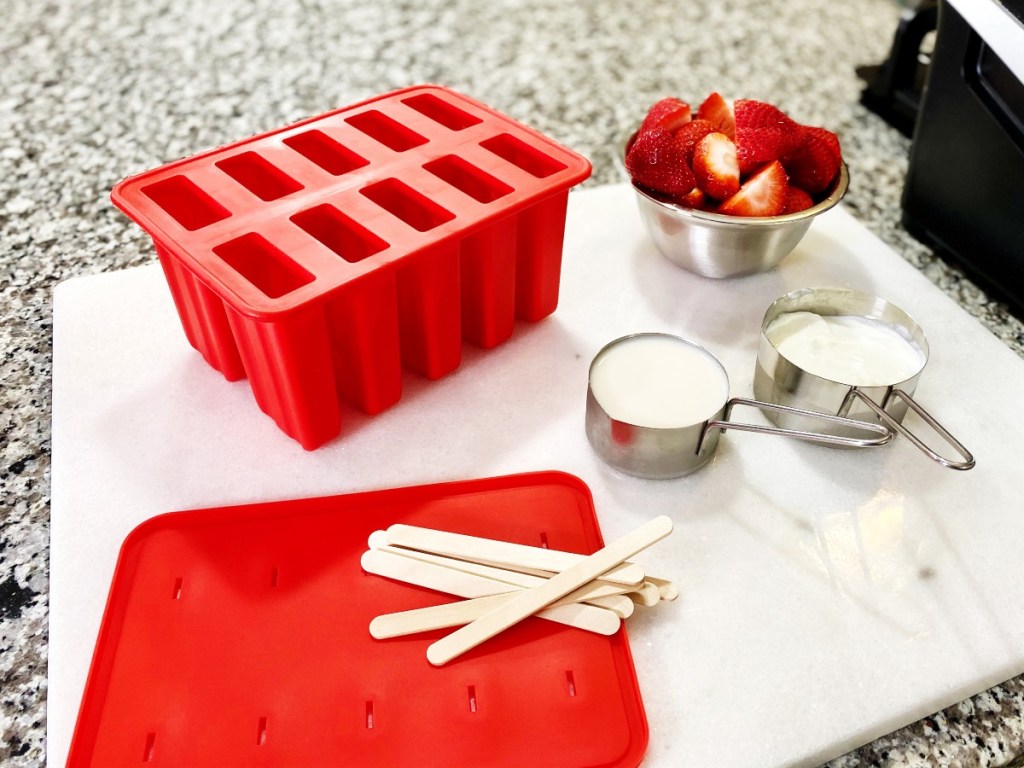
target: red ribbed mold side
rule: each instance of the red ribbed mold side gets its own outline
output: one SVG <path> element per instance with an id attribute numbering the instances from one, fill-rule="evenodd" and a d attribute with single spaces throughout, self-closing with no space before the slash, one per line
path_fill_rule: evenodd
<path id="1" fill-rule="evenodd" d="M 157 245 L 156 250 L 172 295 L 179 318 L 188 341 L 212 367 L 221 372 L 228 381 L 235 381 L 247 377 L 227 319 L 224 302 L 202 283 L 165 249 Z"/>
<path id="2" fill-rule="evenodd" d="M 344 401 L 370 415 L 379 413 L 397 402 L 402 394 L 402 374 L 398 322 L 398 303 L 394 272 L 374 272 L 332 299 L 325 307 L 325 317 L 332 341 L 334 373 L 338 395 Z"/>
<path id="3" fill-rule="evenodd" d="M 287 434 L 308 450 L 318 447 L 339 434 L 341 422 L 327 325 L 322 306 L 314 306 L 269 323 L 243 316 L 233 311 L 228 313 L 228 319 L 235 337 L 258 405 Z"/>
<path id="4" fill-rule="evenodd" d="M 461 304 L 463 335 L 466 340 L 486 349 L 492 348 L 507 340 L 513 334 L 516 311 L 516 277 L 518 220 L 515 216 L 508 216 L 463 239 L 461 246 L 460 259 Z"/>
<path id="5" fill-rule="evenodd" d="M 461 341 L 459 250 L 457 244 L 446 242 L 428 248 L 408 260 L 398 271 L 397 280 L 402 359 L 406 366 L 429 379 L 437 379 L 455 370 L 461 361 Z"/>
<path id="6" fill-rule="evenodd" d="M 519 215 L 517 231 L 516 316 L 523 320 L 535 322 L 551 314 L 557 307 L 559 291 L 562 248 L 568 193 L 564 192 L 537 203 Z"/>

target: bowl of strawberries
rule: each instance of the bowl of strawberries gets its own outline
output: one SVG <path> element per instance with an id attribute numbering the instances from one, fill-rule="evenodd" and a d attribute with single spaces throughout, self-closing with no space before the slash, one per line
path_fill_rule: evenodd
<path id="1" fill-rule="evenodd" d="M 714 91 L 695 109 L 676 97 L 663 98 L 650 108 L 642 123 L 625 146 L 625 164 L 637 196 L 640 215 L 657 248 L 667 258 L 688 271 L 710 278 L 738 277 L 772 269 L 793 250 L 806 233 L 814 217 L 834 207 L 847 191 L 849 177 L 836 134 L 824 128 L 802 125 L 771 104 L 751 99 L 728 101 Z"/>

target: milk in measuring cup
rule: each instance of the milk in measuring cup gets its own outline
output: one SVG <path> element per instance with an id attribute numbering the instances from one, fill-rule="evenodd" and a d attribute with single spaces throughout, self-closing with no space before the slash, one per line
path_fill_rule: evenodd
<path id="1" fill-rule="evenodd" d="M 605 349 L 592 366 L 590 385 L 595 398 L 610 418 L 638 426 L 652 428 L 676 428 L 699 424 L 716 414 L 728 398 L 728 378 L 718 361 L 707 352 L 676 337 L 644 334 L 623 339 Z"/>

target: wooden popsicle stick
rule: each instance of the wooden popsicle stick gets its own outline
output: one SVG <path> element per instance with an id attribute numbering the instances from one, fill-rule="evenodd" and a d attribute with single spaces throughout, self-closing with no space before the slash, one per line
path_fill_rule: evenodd
<path id="1" fill-rule="evenodd" d="M 467 624 L 515 597 L 515 592 L 496 595 L 381 615 L 374 618 L 370 624 L 370 635 L 379 640 Z M 612 611 L 581 603 L 572 603 L 561 600 L 538 612 L 535 616 L 603 635 L 613 635 L 622 623 L 620 617 Z"/>
<path id="2" fill-rule="evenodd" d="M 658 586 L 662 600 L 670 601 L 677 599 L 679 592 L 675 584 L 667 579 L 645 575 L 644 581 L 648 581 Z M 503 570 L 514 570 L 521 573 L 549 578 L 554 575 L 555 571 L 547 571 L 539 569 L 533 569 L 520 566 L 504 565 Z M 637 585 L 628 586 L 621 583 L 611 582 L 599 578 L 590 583 L 597 585 L 609 585 L 622 587 L 620 594 L 631 591 L 643 586 L 643 582 Z"/>
<path id="3" fill-rule="evenodd" d="M 418 551 L 387 545 L 379 545 L 376 550 L 404 557 L 497 581 L 521 589 L 536 586 L 548 580 L 520 573 Z M 625 594 L 633 588 L 624 586 L 595 580 L 574 591 L 562 602 L 567 603 L 582 602 L 611 610 L 621 618 L 628 618 L 634 612 L 635 602 Z M 502 592 L 514 591 L 506 589 Z"/>
<path id="4" fill-rule="evenodd" d="M 473 575 L 371 549 L 364 553 L 361 559 L 361 565 L 367 572 L 464 597 L 477 598 L 506 594 L 511 597 L 522 590 L 516 587 Z M 569 603 L 562 605 L 552 606 L 538 612 L 539 617 L 578 628 L 610 635 L 617 630 L 620 620 L 617 614 L 607 609 L 581 603 Z M 461 605 L 473 601 L 467 600 L 453 605 Z M 467 623 L 474 618 L 470 618 L 456 623 Z M 506 589 L 502 592 L 487 591 Z"/>
<path id="5" fill-rule="evenodd" d="M 546 578 L 526 574 L 519 572 L 480 563 L 462 560 L 413 549 L 393 546 L 386 544 L 382 545 L 378 544 L 374 548 L 378 550 L 424 562 L 430 563 L 502 582 L 522 588 L 528 588 L 542 583 Z M 620 585 L 623 592 L 631 588 Z"/>
<path id="6" fill-rule="evenodd" d="M 643 585 L 636 590 L 630 592 L 629 595 L 633 602 L 644 607 L 651 607 L 658 604 L 661 600 L 661 596 L 657 586 L 646 580 Z"/>
<path id="7" fill-rule="evenodd" d="M 490 563 L 496 567 L 499 567 L 530 575 L 541 577 L 546 579 L 551 577 L 558 571 L 547 569 L 533 568 L 520 564 L 507 563 L 499 566 L 497 563 Z M 617 583 L 623 586 L 635 588 L 636 584 L 625 584 L 620 581 L 608 583 Z"/>
<path id="8" fill-rule="evenodd" d="M 661 594 L 661 599 L 669 601 L 678 598 L 678 588 L 669 580 L 646 575 L 643 581 L 649 581 L 657 585 Z M 507 564 L 499 567 L 503 570 L 513 570 L 520 573 L 537 576 L 547 579 L 554 575 L 555 571 L 530 568 L 519 565 Z M 601 585 L 609 587 L 618 587 L 614 594 L 623 594 L 642 587 L 644 582 L 632 585 L 627 585 L 620 582 L 611 582 L 599 577 L 590 583 L 596 586 Z M 400 547 L 395 547 L 396 550 L 415 551 Z M 456 562 L 469 562 L 467 561 L 460 561 L 450 558 Z"/>
<path id="9" fill-rule="evenodd" d="M 402 547 L 395 547 L 385 543 L 381 537 L 373 533 L 368 542 L 374 549 L 442 566 L 507 583 L 522 588 L 530 588 L 544 582 L 552 575 L 549 571 L 545 577 L 538 577 L 509 570 Z M 635 587 L 596 580 L 574 592 L 575 602 L 595 602 L 601 598 L 622 595 Z M 604 607 L 617 606 L 616 612 L 628 610 L 623 600 L 607 601 Z M 630 611 L 622 617 L 629 616 Z"/>
<path id="10" fill-rule="evenodd" d="M 399 580 L 407 581 L 411 578 L 419 578 L 418 585 L 438 589 L 466 597 L 488 594 L 506 593 L 538 585 L 546 580 L 514 572 L 506 578 L 507 572 L 503 570 L 411 550 L 383 545 L 371 550 L 447 568 L 451 567 L 456 572 L 496 581 L 493 590 L 487 591 L 485 585 L 463 579 L 455 580 L 445 574 L 437 574 L 437 579 L 424 583 L 424 577 L 410 575 Z M 633 612 L 634 602 L 623 593 L 631 589 L 622 585 L 591 583 L 575 591 L 564 603 L 583 602 L 610 610 L 622 618 L 628 618 Z M 463 590 L 473 590 L 474 594 L 468 595 L 444 589 L 446 585 L 455 589 L 457 584 L 464 584 Z M 371 567 L 382 567 L 373 565 L 373 559 L 367 561 Z M 392 572 L 396 572 L 397 565 L 391 565 Z M 497 572 L 498 579 L 491 576 L 491 572 Z M 364 569 L 371 570 L 364 565 Z"/>
<path id="11" fill-rule="evenodd" d="M 634 612 L 635 604 L 626 594 L 595 597 L 584 600 L 577 599 L 570 594 L 570 598 L 565 601 L 590 605 L 603 608 L 611 611 L 622 619 L 629 618 Z"/>
<path id="12" fill-rule="evenodd" d="M 386 530 L 389 544 L 476 562 L 503 567 L 521 567 L 556 572 L 561 572 L 582 560 L 585 555 L 477 537 L 402 524 L 394 524 Z M 606 573 L 597 575 L 604 580 L 631 585 L 641 585 L 645 575 L 642 567 L 634 563 L 618 563 Z"/>
<path id="13" fill-rule="evenodd" d="M 450 567 L 466 570 L 465 565 L 473 566 L 477 565 L 494 568 L 504 574 L 510 571 L 547 579 L 554 575 L 555 571 L 516 565 L 497 566 L 453 558 L 447 558 L 441 555 L 432 555 L 421 550 L 396 546 L 392 547 L 388 542 L 388 533 L 383 530 L 376 530 L 369 536 L 368 544 L 371 548 L 384 549 L 391 547 L 390 551 L 424 559 L 429 558 L 435 562 L 442 562 Z M 613 582 L 598 578 L 591 582 L 595 590 L 594 594 L 625 594 L 637 585 L 626 585 L 621 582 Z M 669 580 L 648 575 L 644 579 L 657 585 L 663 600 L 675 600 L 678 596 L 678 588 Z M 470 569 L 467 572 L 475 572 L 483 574 L 483 572 Z M 443 559 L 434 561 L 434 557 Z M 500 578 L 496 572 L 493 576 Z"/>
<path id="14" fill-rule="evenodd" d="M 504 594 L 509 596 L 522 590 L 518 586 L 451 569 L 438 565 L 400 556 L 381 550 L 368 550 L 361 556 L 361 565 L 367 572 L 422 587 L 469 599 L 475 599 Z"/>
<path id="15" fill-rule="evenodd" d="M 666 516 L 660 516 L 580 561 L 538 586 L 518 593 L 511 599 L 478 619 L 431 644 L 427 650 L 428 661 L 438 667 L 448 662 L 597 577 L 670 534 L 672 530 L 672 520 Z"/>
<path id="16" fill-rule="evenodd" d="M 510 599 L 511 593 L 502 594 L 380 615 L 371 620 L 369 627 L 370 635 L 376 639 L 386 639 L 466 624 Z"/>
<path id="17" fill-rule="evenodd" d="M 647 576 L 646 580 L 654 584 L 658 589 L 662 600 L 669 601 L 675 600 L 679 594 L 678 589 L 672 581 L 651 576 Z"/>
<path id="18" fill-rule="evenodd" d="M 519 588 L 509 584 L 477 576 L 381 551 L 372 549 L 364 552 L 361 558 L 361 566 L 367 572 L 426 588 L 465 598 L 475 598 L 517 591 Z"/>
<path id="19" fill-rule="evenodd" d="M 557 571 L 530 568 L 521 565 L 503 564 L 492 562 L 462 560 L 455 558 L 445 558 L 455 567 L 462 567 L 455 564 L 463 563 L 493 568 L 505 573 L 515 573 L 539 578 L 543 580 L 550 579 Z M 606 594 L 610 595 L 623 594 L 642 586 L 643 580 L 637 583 L 626 583 L 622 579 L 615 581 L 598 578 L 589 583 L 596 594 Z M 392 547 L 392 551 L 397 551 L 419 553 L 419 550 L 402 547 Z M 438 554 L 436 557 L 445 557 Z"/>

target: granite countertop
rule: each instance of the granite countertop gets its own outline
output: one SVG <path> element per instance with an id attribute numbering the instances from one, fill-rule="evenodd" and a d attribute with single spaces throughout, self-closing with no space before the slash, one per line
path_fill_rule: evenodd
<path id="1" fill-rule="evenodd" d="M 3 403 L 2 484 L 4 514 L 0 536 L 0 765 L 42 765 L 45 757 L 52 288 L 72 276 L 146 264 L 155 258 L 148 238 L 111 206 L 108 195 L 115 181 L 148 168 L 409 84 L 432 82 L 451 86 L 539 129 L 591 158 L 595 169 L 587 187 L 622 181 L 617 145 L 652 101 L 669 94 L 696 100 L 711 90 L 772 101 L 803 122 L 829 126 L 840 134 L 853 181 L 845 202 L 853 214 L 1020 355 L 1024 355 L 1024 325 L 906 233 L 900 223 L 899 201 L 910 141 L 860 105 L 856 66 L 884 60 L 901 10 L 890 0 L 774 0 L 763 2 L 568 3 L 561 0 L 327 2 L 79 0 L 50 3 L 8 1 L 0 31 L 0 266 Z M 832 762 L 831 766 L 990 766 L 1014 764 L 1024 750 L 1024 678 L 1016 678 Z"/>

